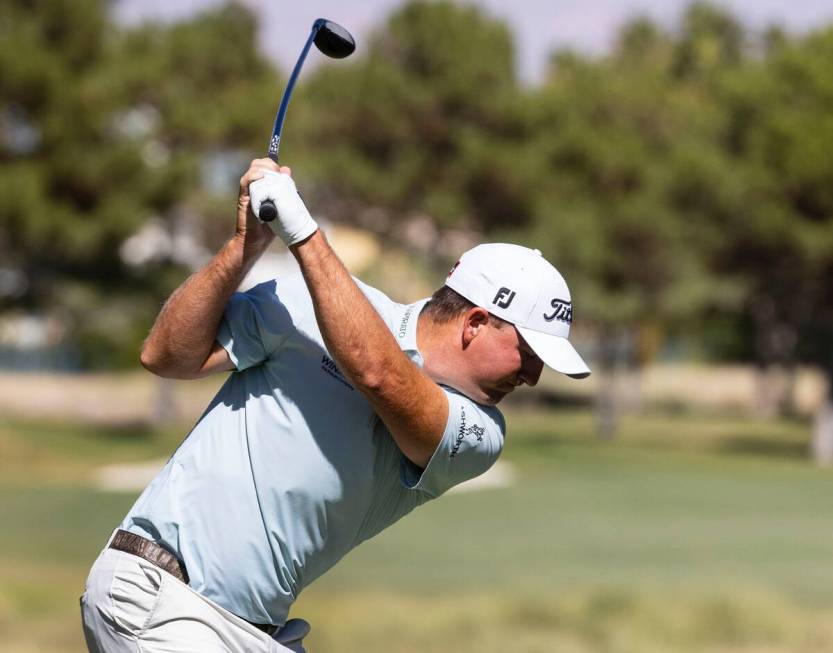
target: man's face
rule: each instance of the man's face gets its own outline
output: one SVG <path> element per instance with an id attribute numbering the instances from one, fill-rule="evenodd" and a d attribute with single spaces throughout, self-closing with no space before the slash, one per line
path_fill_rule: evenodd
<path id="1" fill-rule="evenodd" d="M 526 384 L 532 386 L 537 384 L 543 368 L 543 363 L 532 350 L 513 325 L 506 323 L 501 324 L 489 315 L 487 321 L 479 327 L 477 334 L 469 343 L 472 379 L 480 396 L 472 398 L 481 403 L 492 405 L 496 404 L 519 385 Z"/>

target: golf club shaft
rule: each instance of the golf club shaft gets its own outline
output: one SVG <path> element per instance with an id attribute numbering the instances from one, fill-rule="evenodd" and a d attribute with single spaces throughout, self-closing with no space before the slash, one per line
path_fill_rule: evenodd
<path id="1" fill-rule="evenodd" d="M 295 83 L 308 53 L 316 35 L 324 21 L 320 19 L 313 24 L 310 34 L 288 81 L 277 113 L 269 146 L 267 156 L 277 163 L 279 152 L 281 135 L 287 109 Z"/>
<path id="2" fill-rule="evenodd" d="M 313 24 L 308 38 L 296 63 L 286 86 L 276 117 L 267 153 L 269 158 L 278 163 L 281 135 L 287 109 L 295 83 L 312 44 L 316 43 L 317 47 L 326 55 L 333 58 L 343 58 L 350 55 L 355 50 L 355 43 L 351 35 L 342 27 L 323 18 L 319 18 Z M 265 199 L 259 207 L 258 218 L 264 222 L 272 222 L 277 216 L 277 209 L 275 203 L 272 199 Z"/>

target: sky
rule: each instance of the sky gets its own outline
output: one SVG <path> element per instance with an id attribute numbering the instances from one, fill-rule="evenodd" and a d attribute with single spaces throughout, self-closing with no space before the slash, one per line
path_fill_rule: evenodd
<path id="1" fill-rule="evenodd" d="M 609 47 L 619 27 L 632 16 L 646 15 L 667 26 L 673 25 L 689 1 L 687 0 L 467 0 L 469 4 L 479 5 L 493 15 L 505 20 L 514 32 L 519 75 L 526 83 L 533 84 L 542 80 L 549 54 L 553 49 L 568 47 L 588 53 L 602 53 Z M 331 19 L 347 28 L 355 38 L 359 52 L 364 37 L 383 23 L 386 16 L 402 0 L 237 0 L 250 8 L 261 20 L 260 40 L 262 49 L 286 70 L 291 69 L 306 39 L 312 22 L 319 17 Z M 715 4 L 727 7 L 751 29 L 761 31 L 775 22 L 792 32 L 803 32 L 833 22 L 833 0 L 718 0 Z M 115 15 L 122 22 L 131 24 L 148 19 L 169 20 L 182 19 L 201 9 L 221 4 L 221 0 L 116 0 Z M 304 67 L 313 67 L 322 57 L 310 57 Z"/>

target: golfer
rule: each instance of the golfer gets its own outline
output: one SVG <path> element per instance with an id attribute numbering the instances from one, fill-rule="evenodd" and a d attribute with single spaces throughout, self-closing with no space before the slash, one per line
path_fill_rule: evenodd
<path id="1" fill-rule="evenodd" d="M 504 442 L 505 422 L 496 405 L 519 385 L 536 385 L 544 364 L 573 377 L 587 377 L 589 369 L 567 340 L 572 317 L 571 296 L 562 276 L 535 250 L 507 244 L 481 245 L 463 254 L 441 288 L 430 298 L 403 306 L 351 277 L 302 203 L 288 169 L 263 158 L 253 162 L 240 181 L 236 234 L 207 265 L 184 282 L 164 305 L 142 350 L 142 365 L 159 376 L 182 379 L 232 372 L 193 430 L 133 506 L 92 567 L 81 603 L 86 642 L 92 652 L 300 652 L 309 625 L 287 615 L 301 591 L 353 548 L 449 488 L 484 472 L 496 461 Z M 234 291 L 277 233 L 298 261 L 301 274 L 263 283 L 242 294 Z M 267 198 L 275 202 L 279 218 L 269 224 L 258 221 L 259 205 Z"/>

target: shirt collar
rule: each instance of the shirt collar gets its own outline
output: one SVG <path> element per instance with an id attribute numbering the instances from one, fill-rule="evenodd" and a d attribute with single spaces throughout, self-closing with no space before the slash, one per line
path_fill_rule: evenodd
<path id="1" fill-rule="evenodd" d="M 425 298 L 412 304 L 406 305 L 401 307 L 401 311 L 397 316 L 396 327 L 394 335 L 400 347 L 404 351 L 416 353 L 421 363 L 422 357 L 417 346 L 417 329 L 419 314 L 429 298 Z"/>

